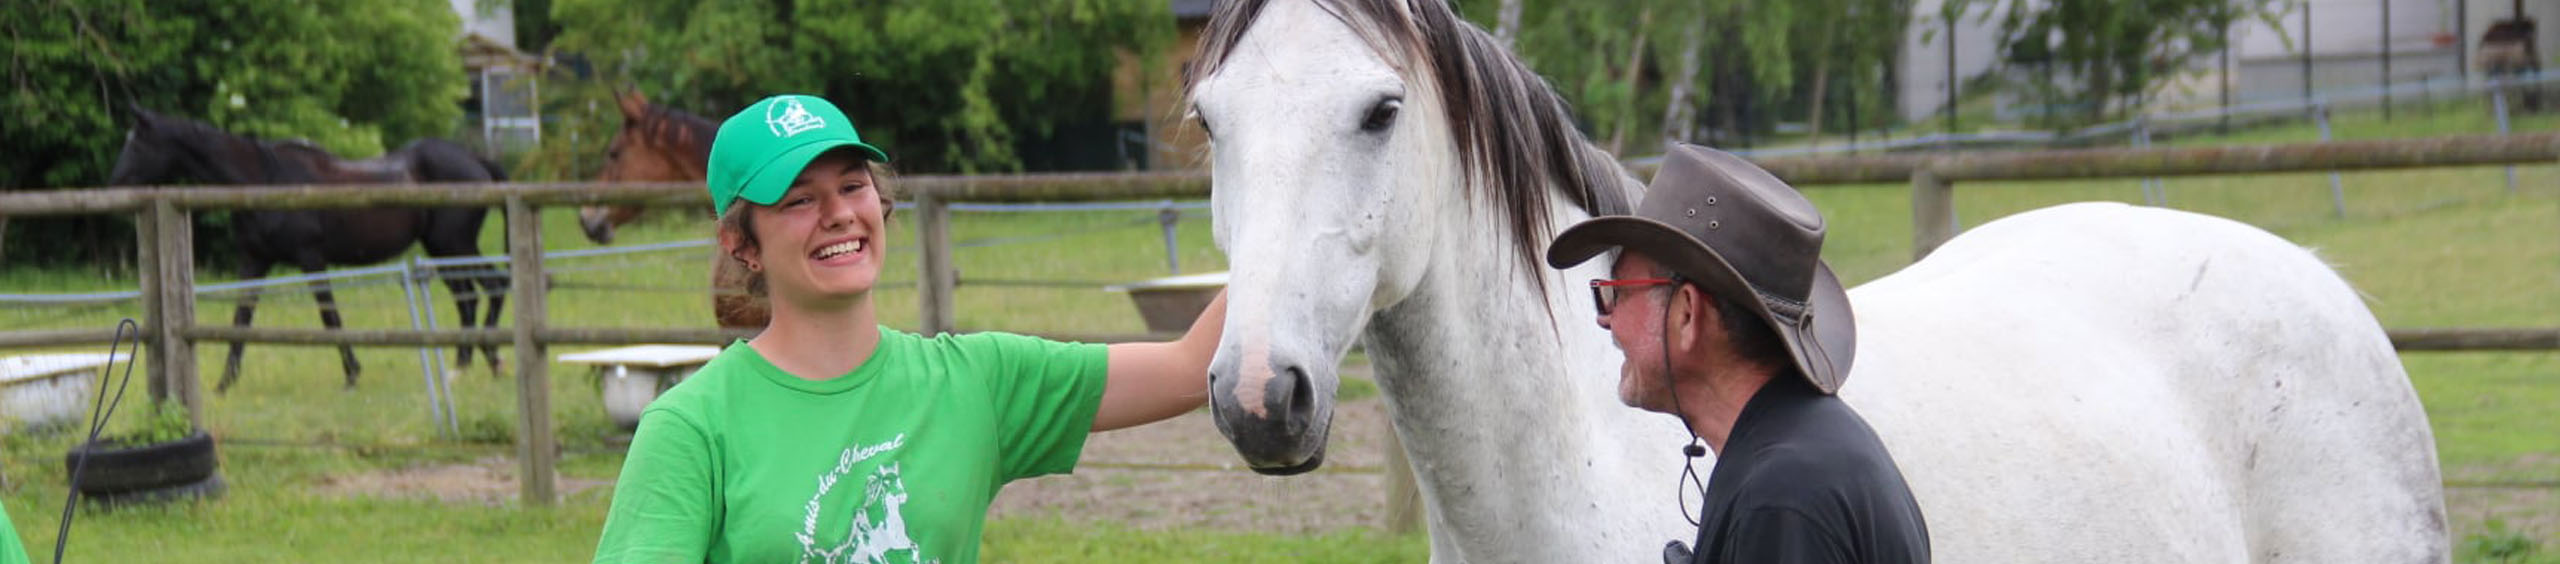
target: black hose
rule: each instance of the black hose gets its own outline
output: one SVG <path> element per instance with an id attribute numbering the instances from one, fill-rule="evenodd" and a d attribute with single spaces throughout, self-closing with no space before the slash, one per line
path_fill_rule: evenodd
<path id="1" fill-rule="evenodd" d="M 108 368 L 101 373 L 111 373 L 118 348 L 130 335 L 134 342 L 133 350 L 127 352 L 125 370 L 115 392 L 113 401 L 108 401 L 103 379 L 98 384 L 98 399 L 93 402 L 93 417 L 85 442 L 79 447 L 69 480 L 70 486 L 57 536 L 53 562 L 58 564 L 62 562 L 79 494 L 78 484 L 91 450 L 89 446 L 95 444 L 108 418 L 119 404 L 130 381 L 134 358 L 138 356 L 140 344 L 139 326 L 132 318 L 123 318 L 117 326 L 107 356 Z"/>

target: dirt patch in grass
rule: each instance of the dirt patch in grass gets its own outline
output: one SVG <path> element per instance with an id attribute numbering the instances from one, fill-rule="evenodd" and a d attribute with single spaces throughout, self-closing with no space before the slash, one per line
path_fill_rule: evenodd
<path id="1" fill-rule="evenodd" d="M 512 503 L 519 495 L 519 486 L 515 478 L 516 465 L 512 458 L 490 457 L 467 464 L 443 464 L 358 473 L 327 478 L 319 487 L 324 494 L 351 498 L 428 499 L 451 503 L 477 503 L 489 505 Z M 561 477 L 555 481 L 558 493 L 564 498 L 598 486 L 610 486 L 611 481 Z"/>
<path id="2" fill-rule="evenodd" d="M 1287 477 L 1262 476 L 1249 471 L 1203 409 L 1161 423 L 1090 436 L 1079 468 L 1071 475 L 1043 477 L 1009 484 L 997 498 L 990 517 L 1061 517 L 1067 519 L 1113 521 L 1139 529 L 1187 528 L 1275 534 L 1306 534 L 1382 526 L 1385 512 L 1385 449 L 1391 428 L 1382 400 L 1372 397 L 1337 404 L 1324 466 L 1313 473 Z M 1366 365 L 1345 366 L 1345 376 L 1368 378 Z"/>

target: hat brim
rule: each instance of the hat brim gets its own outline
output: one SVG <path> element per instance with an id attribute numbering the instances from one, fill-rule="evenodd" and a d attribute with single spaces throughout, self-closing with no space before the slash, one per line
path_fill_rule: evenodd
<path id="1" fill-rule="evenodd" d="M 882 150 L 864 143 L 838 139 L 814 142 L 786 149 L 782 155 L 769 161 L 746 181 L 738 198 L 761 205 L 771 205 L 778 202 L 809 163 L 819 156 L 838 148 L 853 148 L 859 156 L 874 162 L 887 163 L 890 159 Z"/>
<path id="2" fill-rule="evenodd" d="M 1800 374 L 1824 394 L 1837 393 L 1851 369 L 1855 351 L 1855 318 L 1841 282 L 1827 263 L 1817 262 L 1804 316 L 1794 322 L 1782 319 L 1770 310 L 1760 291 L 1749 284 L 1727 261 L 1702 242 L 1680 229 L 1640 216 L 1606 216 L 1587 220 L 1562 231 L 1548 248 L 1547 263 L 1557 269 L 1571 268 L 1612 249 L 1633 249 L 1720 296 L 1754 296 L 1740 302 L 1779 336 Z"/>

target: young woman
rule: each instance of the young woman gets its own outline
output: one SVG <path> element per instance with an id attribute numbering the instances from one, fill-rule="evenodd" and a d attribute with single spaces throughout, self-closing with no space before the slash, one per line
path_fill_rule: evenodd
<path id="1" fill-rule="evenodd" d="M 772 317 L 760 335 L 729 347 L 697 373 L 650 404 L 640 421 L 600 541 L 595 562 L 975 562 L 987 510 L 1000 487 L 1012 480 L 1073 470 L 1087 434 L 1166 419 L 1204 404 L 1206 371 L 1225 313 L 1222 295 L 1177 342 L 1109 345 L 1070 344 L 999 333 L 925 337 L 878 326 L 872 294 L 884 261 L 889 200 L 875 171 L 889 156 L 861 139 L 841 111 L 816 96 L 782 95 L 759 101 L 724 122 L 714 142 L 708 181 L 722 249 L 750 274 L 749 291 L 769 298 Z"/>

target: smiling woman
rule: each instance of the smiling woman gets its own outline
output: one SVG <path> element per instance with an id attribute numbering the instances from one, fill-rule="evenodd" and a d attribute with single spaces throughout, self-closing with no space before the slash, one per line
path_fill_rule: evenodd
<path id="1" fill-rule="evenodd" d="M 725 121 L 712 145 L 708 186 L 717 214 L 721 265 L 738 269 L 749 294 L 769 300 L 771 313 L 757 337 L 734 344 L 642 412 L 599 545 L 595 561 L 876 561 L 893 554 L 910 561 L 975 562 L 988 505 L 1004 483 L 1074 469 L 1087 434 L 1167 419 L 1205 403 L 1204 374 L 1223 319 L 1223 303 L 1213 303 L 1180 342 L 1101 345 L 1064 343 L 1006 334 L 918 336 L 878 325 L 872 296 L 883 263 L 890 205 L 879 169 L 890 155 L 861 139 L 850 120 L 826 100 L 788 94 L 764 99 Z"/>

